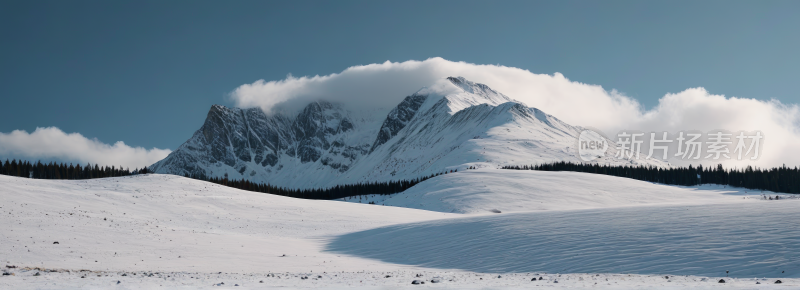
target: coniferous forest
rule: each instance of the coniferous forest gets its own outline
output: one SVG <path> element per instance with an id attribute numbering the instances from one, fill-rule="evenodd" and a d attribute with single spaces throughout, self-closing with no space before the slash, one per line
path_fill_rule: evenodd
<path id="1" fill-rule="evenodd" d="M 409 180 L 403 180 L 384 182 L 369 182 L 345 185 L 338 185 L 330 188 L 308 189 L 292 189 L 274 186 L 269 184 L 251 182 L 243 179 L 239 180 L 231 180 L 224 178 L 185 175 L 185 177 L 201 180 L 238 189 L 304 199 L 323 199 L 328 200 L 363 195 L 376 194 L 387 195 L 402 192 L 418 183 L 441 174 L 448 174 L 445 172 Z M 10 161 L 6 160 L 0 167 L 0 175 L 4 175 L 38 179 L 62 179 L 75 180 L 127 176 L 150 173 L 147 167 L 131 170 L 120 167 L 103 167 L 96 165 L 88 164 L 84 166 L 61 163 L 48 163 L 21 161 L 14 160 Z"/>
<path id="2" fill-rule="evenodd" d="M 4 175 L 40 179 L 65 179 L 74 180 L 126 176 L 143 173 L 148 173 L 147 167 L 131 171 L 121 167 L 110 166 L 112 167 L 88 164 L 85 166 L 51 162 L 52 163 L 43 163 L 39 162 L 33 163 L 26 161 L 21 161 L 14 160 L 10 161 L 6 160 L 4 163 L 0 161 L 0 175 Z"/>
<path id="3" fill-rule="evenodd" d="M 215 178 L 205 179 L 206 181 L 222 185 L 245 190 L 272 194 L 296 198 L 329 200 L 355 196 L 376 194 L 387 195 L 401 192 L 425 180 L 438 175 L 439 174 L 411 180 L 406 180 L 383 182 L 374 182 L 342 185 L 338 185 L 334 187 L 321 189 L 291 189 L 273 186 L 269 184 L 256 183 L 245 180 L 229 180 L 222 178 Z M 198 179 L 204 180 L 200 178 L 194 178 Z"/>
<path id="4" fill-rule="evenodd" d="M 768 169 L 754 168 L 750 166 L 742 169 L 726 169 L 719 165 L 707 168 L 701 166 L 693 167 L 660 168 L 651 166 L 616 166 L 592 164 L 581 164 L 561 161 L 553 163 L 521 166 L 504 166 L 502 169 L 553 171 L 572 171 L 608 175 L 664 184 L 690 186 L 705 184 L 718 184 L 757 190 L 766 190 L 770 191 L 795 194 L 800 193 L 800 168 L 779 167 Z"/>
<path id="5" fill-rule="evenodd" d="M 547 164 L 516 166 L 504 166 L 502 169 L 552 171 L 572 171 L 608 175 L 671 185 L 693 186 L 703 184 L 718 184 L 757 190 L 764 190 L 795 194 L 800 193 L 800 168 L 779 167 L 768 169 L 754 168 L 750 166 L 742 169 L 727 169 L 719 165 L 715 167 L 690 166 L 686 167 L 664 168 L 649 166 L 616 166 L 593 164 L 584 164 L 561 161 Z M 443 174 L 451 173 L 457 171 L 449 171 L 409 180 L 402 180 L 383 182 L 369 182 L 314 189 L 295 189 L 279 187 L 268 184 L 252 182 L 243 179 L 235 180 L 224 178 L 186 175 L 186 177 L 244 190 L 305 199 L 321 199 L 328 200 L 363 195 L 376 194 L 387 195 L 401 192 L 425 180 Z M 53 162 L 47 163 L 11 160 L 0 162 L 0 175 L 4 175 L 40 179 L 62 179 L 75 180 L 127 176 L 150 173 L 147 167 L 131 170 L 113 166 L 103 166 L 88 164 L 84 166 Z"/>
<path id="6" fill-rule="evenodd" d="M 458 170 L 452 170 L 427 176 L 408 180 L 402 180 L 382 182 L 367 182 L 354 184 L 340 185 L 328 188 L 306 189 L 293 189 L 274 186 L 269 184 L 257 183 L 242 179 L 238 180 L 233 180 L 226 178 L 211 177 L 192 175 L 185 175 L 185 177 L 210 182 L 217 184 L 244 190 L 278 195 L 297 198 L 329 200 L 362 195 L 370 195 L 374 194 L 387 195 L 401 192 L 425 180 L 444 174 L 456 172 Z"/>

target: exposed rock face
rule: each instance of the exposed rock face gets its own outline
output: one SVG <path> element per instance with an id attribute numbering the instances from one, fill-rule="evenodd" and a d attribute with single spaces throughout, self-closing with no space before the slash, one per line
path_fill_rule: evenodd
<path id="1" fill-rule="evenodd" d="M 419 95 L 415 94 L 407 97 L 395 108 L 390 112 L 383 123 L 376 139 L 370 151 L 374 151 L 375 148 L 385 143 L 399 132 L 414 116 L 427 97 L 426 95 Z"/>
<path id="2" fill-rule="evenodd" d="M 236 170 L 239 174 L 246 175 L 248 166 L 275 167 L 282 156 L 299 159 L 301 163 L 317 162 L 325 152 L 341 156 L 348 160 L 354 159 L 355 155 L 350 147 L 335 138 L 354 129 L 353 123 L 345 116 L 345 112 L 340 107 L 330 103 L 321 101 L 310 104 L 295 117 L 291 118 L 282 114 L 268 116 L 260 108 L 240 109 L 214 105 L 210 110 L 204 124 L 190 139 L 164 160 L 158 162 L 152 166 L 152 170 L 165 173 L 213 176 L 213 168 L 223 164 Z M 326 161 L 331 167 L 342 168 L 343 164 Z"/>
<path id="3" fill-rule="evenodd" d="M 337 107 L 327 102 L 315 102 L 307 106 L 296 118 L 292 125 L 292 129 L 294 133 L 294 137 L 297 143 L 296 153 L 298 158 L 304 163 L 318 161 L 322 154 L 330 149 L 331 145 L 330 137 L 353 129 L 353 126 Z"/>
<path id="4" fill-rule="evenodd" d="M 293 138 L 286 128 L 292 124 L 291 120 L 281 115 L 268 117 L 259 109 L 233 109 L 215 105 L 210 109 L 206 121 L 200 130 L 202 136 L 196 136 L 192 138 L 202 137 L 196 142 L 187 142 L 187 144 L 199 143 L 197 147 L 189 148 L 193 150 L 206 151 L 210 162 L 220 162 L 232 167 L 236 166 L 237 161 L 261 163 L 265 165 L 273 165 L 277 159 L 276 153 L 286 148 Z"/>
<path id="5" fill-rule="evenodd" d="M 336 104 L 323 101 L 312 102 L 294 116 L 278 113 L 268 115 L 258 108 L 242 109 L 213 105 L 203 126 L 186 142 L 164 159 L 152 165 L 151 170 L 161 173 L 242 179 L 293 188 L 328 187 L 343 184 L 417 178 L 448 170 L 550 162 L 559 160 L 578 161 L 575 152 L 576 139 L 581 129 L 565 123 L 535 108 L 529 108 L 482 84 L 474 83 L 460 77 L 450 77 L 429 88 L 424 88 L 406 98 L 388 113 L 352 112 L 346 109 L 346 104 Z M 617 160 L 607 156 L 597 161 L 601 163 L 631 164 L 631 160 Z"/>

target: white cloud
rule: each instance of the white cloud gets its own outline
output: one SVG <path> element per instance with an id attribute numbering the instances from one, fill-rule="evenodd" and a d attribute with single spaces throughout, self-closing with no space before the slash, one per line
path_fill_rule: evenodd
<path id="1" fill-rule="evenodd" d="M 351 67 L 340 73 L 325 76 L 299 77 L 288 76 L 285 80 L 271 81 L 261 80 L 238 87 L 230 95 L 239 107 L 260 107 L 267 112 L 280 111 L 296 111 L 312 101 L 322 99 L 349 104 L 358 104 L 365 107 L 380 107 L 391 108 L 397 105 L 405 97 L 448 76 L 461 76 L 472 81 L 486 84 L 494 89 L 526 104 L 546 111 L 574 124 L 584 124 L 591 123 L 598 127 L 612 126 L 619 119 L 636 117 L 640 107 L 636 101 L 613 92 L 609 93 L 599 86 L 572 82 L 559 73 L 553 75 L 535 74 L 523 69 L 494 65 L 479 65 L 462 62 L 454 62 L 439 58 L 432 58 L 424 61 L 408 61 L 400 63 L 388 62 Z M 624 117 L 621 113 L 629 114 Z"/>
<path id="2" fill-rule="evenodd" d="M 424 61 L 388 62 L 350 67 L 340 73 L 325 76 L 299 77 L 288 76 L 285 80 L 271 81 L 261 80 L 238 87 L 229 95 L 239 107 L 260 107 L 268 113 L 281 110 L 295 111 L 311 101 L 320 99 L 369 107 L 392 108 L 406 96 L 447 76 L 462 76 L 472 81 L 482 83 L 530 106 L 538 108 L 571 124 L 601 129 L 611 136 L 624 129 L 649 131 L 720 130 L 745 131 L 760 130 L 765 134 L 763 156 L 755 163 L 729 163 L 730 166 L 757 165 L 761 166 L 800 165 L 800 155 L 792 150 L 800 147 L 799 112 L 797 105 L 784 105 L 777 101 L 763 101 L 752 99 L 728 98 L 721 95 L 712 95 L 702 88 L 691 88 L 675 94 L 666 94 L 655 108 L 645 111 L 637 101 L 613 90 L 609 91 L 600 86 L 571 81 L 559 73 L 551 75 L 535 74 L 523 69 L 496 65 L 482 65 L 450 61 L 440 58 L 432 58 Z"/>
<path id="3" fill-rule="evenodd" d="M 715 130 L 744 131 L 762 131 L 764 135 L 762 156 L 755 162 L 732 161 L 721 162 L 727 166 L 741 167 L 746 165 L 767 166 L 780 166 L 784 164 L 792 167 L 800 164 L 800 155 L 795 151 L 800 145 L 800 131 L 797 126 L 800 122 L 800 109 L 796 104 L 788 105 L 783 104 L 776 100 L 767 101 L 730 97 L 710 94 L 704 88 L 691 88 L 675 94 L 667 94 L 659 100 L 659 105 L 651 110 L 641 113 L 639 117 L 629 121 L 630 125 L 623 123 L 617 125 L 615 129 L 630 128 L 645 131 L 662 131 L 675 132 L 683 130 L 698 130 L 704 132 Z"/>
<path id="4" fill-rule="evenodd" d="M 48 158 L 54 158 L 76 162 L 113 166 L 122 166 L 132 168 L 140 168 L 151 164 L 166 157 L 171 151 L 167 149 L 154 148 L 149 150 L 141 147 L 131 147 L 119 141 L 112 145 L 106 144 L 94 139 L 89 139 L 78 133 L 72 133 L 68 134 L 55 127 L 38 128 L 32 133 L 20 130 L 16 130 L 9 133 L 0 133 L 0 156 L 6 156 L 11 155 L 29 159 Z"/>

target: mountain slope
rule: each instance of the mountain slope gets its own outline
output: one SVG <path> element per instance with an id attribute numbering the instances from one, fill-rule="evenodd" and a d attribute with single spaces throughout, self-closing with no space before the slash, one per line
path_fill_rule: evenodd
<path id="1" fill-rule="evenodd" d="M 293 188 L 329 187 L 340 184 L 408 179 L 474 166 L 479 168 L 558 161 L 580 161 L 575 155 L 576 138 L 582 129 L 568 124 L 535 108 L 530 108 L 486 86 L 460 78 L 450 77 L 420 90 L 409 96 L 387 113 L 381 110 L 359 111 L 348 109 L 347 104 L 337 104 L 321 101 L 311 103 L 295 115 L 280 113 L 266 115 L 258 108 L 244 109 L 213 106 L 204 124 L 194 136 L 165 159 L 154 164 L 150 169 L 159 173 L 199 175 L 248 180 Z M 600 163 L 627 164 L 646 161 L 614 159 L 611 155 L 596 160 Z"/>

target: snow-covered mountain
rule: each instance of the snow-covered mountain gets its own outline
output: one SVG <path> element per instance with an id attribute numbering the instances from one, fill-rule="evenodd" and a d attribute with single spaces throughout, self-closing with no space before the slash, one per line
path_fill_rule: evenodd
<path id="1" fill-rule="evenodd" d="M 379 110 L 350 110 L 348 105 L 319 101 L 309 104 L 295 116 L 285 113 L 265 114 L 260 108 L 240 109 L 216 105 L 212 107 L 204 124 L 190 139 L 166 158 L 150 166 L 154 172 L 182 175 L 193 174 L 249 180 L 294 188 L 311 188 L 370 181 L 383 181 L 414 178 L 456 169 L 463 170 L 471 166 L 480 168 L 559 161 L 580 161 L 575 154 L 576 138 L 582 129 L 568 124 L 535 108 L 528 107 L 482 84 L 471 82 L 461 77 L 450 77 L 413 93 L 388 112 Z M 601 163 L 628 164 L 639 160 L 618 160 L 609 155 L 596 160 Z"/>

